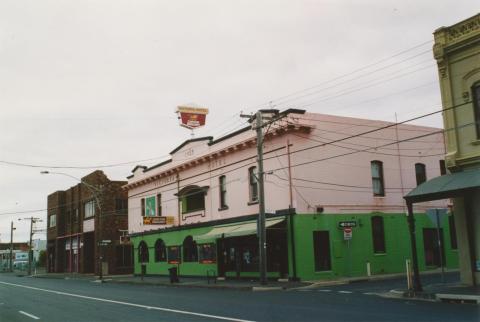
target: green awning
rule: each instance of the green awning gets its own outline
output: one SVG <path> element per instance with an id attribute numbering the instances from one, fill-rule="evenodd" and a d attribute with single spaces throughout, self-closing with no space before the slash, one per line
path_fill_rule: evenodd
<path id="1" fill-rule="evenodd" d="M 427 181 L 418 186 L 407 194 L 404 198 L 408 203 L 413 203 L 430 201 L 458 197 L 463 196 L 469 190 L 480 188 L 480 169 L 476 169 L 472 170 L 468 170 L 449 174 L 437 177 Z"/>
<path id="2" fill-rule="evenodd" d="M 213 227 L 210 231 L 206 233 L 201 235 L 193 236 L 193 239 L 198 242 L 210 240 L 215 240 L 219 238 L 226 237 L 233 237 L 251 235 L 256 234 L 257 230 L 257 220 L 253 220 L 240 223 L 217 226 Z M 266 228 L 270 227 L 279 223 L 285 220 L 285 217 L 278 217 L 274 218 L 270 218 L 266 219 Z"/>

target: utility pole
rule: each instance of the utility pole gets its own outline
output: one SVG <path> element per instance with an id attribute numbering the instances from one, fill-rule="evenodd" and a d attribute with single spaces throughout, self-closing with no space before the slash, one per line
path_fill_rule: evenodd
<path id="1" fill-rule="evenodd" d="M 263 155 L 263 119 L 262 112 L 258 111 L 256 114 L 256 123 L 257 145 L 257 153 L 258 157 L 257 161 L 258 165 L 258 179 L 259 191 L 259 221 L 258 226 L 259 248 L 259 253 L 260 255 L 259 260 L 260 282 L 263 286 L 267 284 L 266 246 L 266 238 L 265 215 L 265 207 L 264 184 Z"/>
<path id="2" fill-rule="evenodd" d="M 25 220 L 30 220 L 30 231 L 29 244 L 28 263 L 28 275 L 31 275 L 32 271 L 33 251 L 32 246 L 32 238 L 34 233 L 33 228 L 33 224 L 37 222 L 37 221 L 41 221 L 40 218 L 36 218 L 32 216 L 33 217 L 27 218 L 23 218 L 24 221 Z M 22 220 L 22 219 L 18 219 L 19 221 Z"/>
<path id="3" fill-rule="evenodd" d="M 10 272 L 13 272 L 13 232 L 16 228 L 13 227 L 13 220 L 11 223 L 11 232 L 10 249 L 10 261 L 9 266 Z"/>
<path id="4" fill-rule="evenodd" d="M 263 129 L 266 125 L 270 125 L 276 121 L 283 117 L 283 115 L 277 115 L 279 110 L 258 110 L 255 115 L 241 115 L 239 116 L 249 118 L 252 123 L 252 129 L 256 130 L 257 142 L 257 165 L 258 169 L 257 178 L 259 193 L 258 199 L 259 203 L 259 212 L 257 233 L 259 241 L 259 266 L 260 282 L 263 286 L 267 284 L 267 256 L 266 251 L 267 247 L 266 238 L 265 197 L 264 180 L 263 151 L 264 136 Z M 272 117 L 267 117 L 268 122 L 264 123 L 263 112 L 276 115 Z M 255 123 L 252 122 L 255 118 Z"/>

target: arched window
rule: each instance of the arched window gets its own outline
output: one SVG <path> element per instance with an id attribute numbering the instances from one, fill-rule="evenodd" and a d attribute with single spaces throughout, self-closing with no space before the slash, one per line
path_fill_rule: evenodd
<path id="1" fill-rule="evenodd" d="M 148 263 L 149 261 L 149 253 L 147 243 L 146 245 L 145 241 L 141 241 L 139 244 L 138 249 L 138 261 L 141 263 Z"/>
<path id="2" fill-rule="evenodd" d="M 426 168 L 425 164 L 420 163 L 416 163 L 415 166 L 415 170 L 416 180 L 417 186 L 421 184 L 426 181 Z"/>
<path id="3" fill-rule="evenodd" d="M 164 262 L 167 260 L 166 247 L 164 241 L 161 239 L 157 239 L 156 243 L 155 244 L 155 262 Z"/>
<path id="4" fill-rule="evenodd" d="M 249 181 L 249 200 L 250 202 L 254 202 L 258 201 L 258 187 L 257 172 L 257 168 L 255 167 L 251 167 L 248 169 Z"/>
<path id="5" fill-rule="evenodd" d="M 371 162 L 372 183 L 374 196 L 383 196 L 385 195 L 384 188 L 383 165 L 384 164 L 380 161 L 374 160 L 376 161 L 371 161 Z"/>
<path id="6" fill-rule="evenodd" d="M 198 254 L 197 245 L 195 241 L 193 240 L 192 236 L 188 236 L 184 239 L 183 244 L 183 258 L 184 262 L 197 262 L 198 260 Z"/>
<path id="7" fill-rule="evenodd" d="M 385 241 L 384 226 L 383 217 L 379 216 L 373 216 L 371 219 L 372 231 L 373 247 L 374 253 L 384 253 L 386 252 Z"/>

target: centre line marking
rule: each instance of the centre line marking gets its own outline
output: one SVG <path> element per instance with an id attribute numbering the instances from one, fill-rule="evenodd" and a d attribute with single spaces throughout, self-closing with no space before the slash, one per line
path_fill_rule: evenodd
<path id="1" fill-rule="evenodd" d="M 350 291 L 338 291 L 338 293 L 346 294 L 350 294 L 354 292 Z"/>
<path id="2" fill-rule="evenodd" d="M 33 319 L 37 319 L 36 320 L 40 319 L 40 318 L 36 316 L 23 311 L 17 311 L 20 313 L 29 317 Z"/>
<path id="3" fill-rule="evenodd" d="M 76 294 L 57 291 L 51 290 L 11 283 L 3 282 L 0 281 L 0 285 L 1 284 L 17 287 L 39 291 L 61 295 L 91 300 L 122 305 L 148 309 L 161 311 L 180 314 L 204 317 L 212 319 L 223 320 L 227 321 L 240 322 L 254 322 L 256 321 L 249 320 L 239 319 L 221 316 L 212 315 L 187 311 L 166 308 L 160 307 L 156 307 L 120 301 L 106 299 L 102 298 L 92 297 Z M 28 315 L 28 313 L 22 312 L 20 310 L 20 313 L 27 315 L 33 318 L 33 316 Z"/>

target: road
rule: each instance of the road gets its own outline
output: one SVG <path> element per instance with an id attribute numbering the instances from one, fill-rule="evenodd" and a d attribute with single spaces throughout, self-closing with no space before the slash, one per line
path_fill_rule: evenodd
<path id="1" fill-rule="evenodd" d="M 39 279 L 0 274 L 0 322 L 32 321 L 176 321 L 345 321 L 480 321 L 479 307 L 475 305 L 458 305 L 432 302 L 392 299 L 380 297 L 375 294 L 389 289 L 395 282 L 390 281 L 368 282 L 306 290 L 252 292 L 248 291 L 166 287 L 106 283 L 102 284 L 84 280 Z"/>

